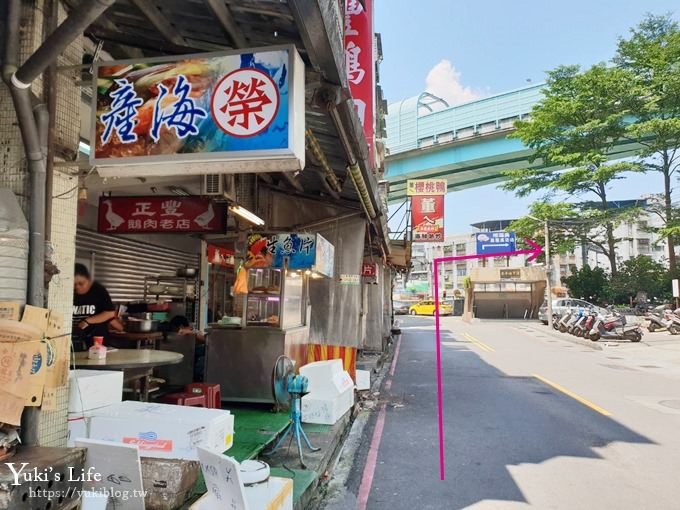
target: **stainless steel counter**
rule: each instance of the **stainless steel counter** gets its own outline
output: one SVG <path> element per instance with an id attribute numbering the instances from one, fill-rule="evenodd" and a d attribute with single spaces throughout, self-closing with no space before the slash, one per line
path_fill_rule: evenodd
<path id="1" fill-rule="evenodd" d="M 221 396 L 223 401 L 239 401 L 273 403 L 271 380 L 274 365 L 278 357 L 285 354 L 300 363 L 306 355 L 306 347 L 309 337 L 309 330 L 307 326 L 286 330 L 281 330 L 276 328 L 251 326 L 244 329 L 226 326 L 209 328 L 206 342 L 206 382 L 221 384 Z"/>

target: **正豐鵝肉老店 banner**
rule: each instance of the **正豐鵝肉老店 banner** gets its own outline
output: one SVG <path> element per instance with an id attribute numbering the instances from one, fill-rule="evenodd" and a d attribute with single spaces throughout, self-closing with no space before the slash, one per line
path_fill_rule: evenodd
<path id="1" fill-rule="evenodd" d="M 304 110 L 304 65 L 293 45 L 258 49 L 99 63 L 95 64 L 95 99 L 90 158 L 102 176 L 152 176 L 221 173 L 240 173 L 300 170 L 304 168 L 305 139 Z"/>

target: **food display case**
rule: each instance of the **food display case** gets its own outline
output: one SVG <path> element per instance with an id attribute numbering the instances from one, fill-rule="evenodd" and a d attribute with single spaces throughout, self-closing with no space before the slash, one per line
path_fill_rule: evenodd
<path id="1" fill-rule="evenodd" d="M 248 241 L 248 254 L 241 270 L 247 281 L 246 292 L 235 296 L 234 302 L 239 303 L 238 319 L 230 325 L 215 323 L 209 325 L 206 354 L 206 382 L 220 383 L 222 400 L 273 403 L 271 377 L 274 364 L 279 356 L 286 355 L 301 365 L 306 361 L 306 345 L 309 340 L 309 326 L 310 308 L 307 289 L 314 279 L 331 276 L 334 256 L 332 245 L 320 236 L 313 234 L 254 234 Z"/>

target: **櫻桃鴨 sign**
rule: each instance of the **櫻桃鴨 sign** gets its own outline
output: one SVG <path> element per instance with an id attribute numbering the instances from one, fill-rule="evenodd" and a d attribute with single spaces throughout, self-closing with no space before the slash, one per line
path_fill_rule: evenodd
<path id="1" fill-rule="evenodd" d="M 155 196 L 147 197 L 100 197 L 98 216 L 98 232 L 113 234 L 120 233 L 181 233 L 197 232 L 206 233 L 226 233 L 227 216 L 226 203 L 213 203 L 209 198 L 201 197 Z"/>
<path id="2" fill-rule="evenodd" d="M 486 232 L 476 233 L 476 254 L 489 254 L 510 252 L 516 250 L 516 237 L 514 232 L 509 232 L 500 231 L 496 232 Z"/>
<path id="3" fill-rule="evenodd" d="M 102 176 L 141 176 L 302 170 L 304 166 L 304 64 L 293 45 L 270 48 L 98 63 L 94 64 L 95 86 L 90 161 Z"/>
<path id="4" fill-rule="evenodd" d="M 434 195 L 432 196 L 415 196 L 411 197 L 412 217 L 412 240 L 415 242 L 440 242 L 444 241 L 444 195 Z"/>
<path id="5" fill-rule="evenodd" d="M 421 179 L 419 180 L 407 180 L 407 196 L 426 195 L 445 195 L 447 191 L 447 180 L 431 179 Z"/>
<path id="6" fill-rule="evenodd" d="M 345 23 L 344 38 L 346 71 L 351 95 L 361 121 L 369 148 L 370 161 L 374 162 L 374 71 L 373 48 L 374 33 L 373 28 L 373 0 L 345 0 Z"/>

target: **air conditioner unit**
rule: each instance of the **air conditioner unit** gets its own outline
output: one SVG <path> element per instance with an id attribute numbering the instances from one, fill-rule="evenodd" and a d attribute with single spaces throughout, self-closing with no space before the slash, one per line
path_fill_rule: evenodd
<path id="1" fill-rule="evenodd" d="M 202 191 L 202 195 L 215 197 L 216 200 L 224 200 L 232 202 L 236 201 L 235 179 L 233 175 L 211 174 L 203 175 Z"/>
<path id="2" fill-rule="evenodd" d="M 222 174 L 208 174 L 203 176 L 203 180 L 201 192 L 202 195 L 217 196 L 222 196 L 224 192 L 224 182 Z"/>

